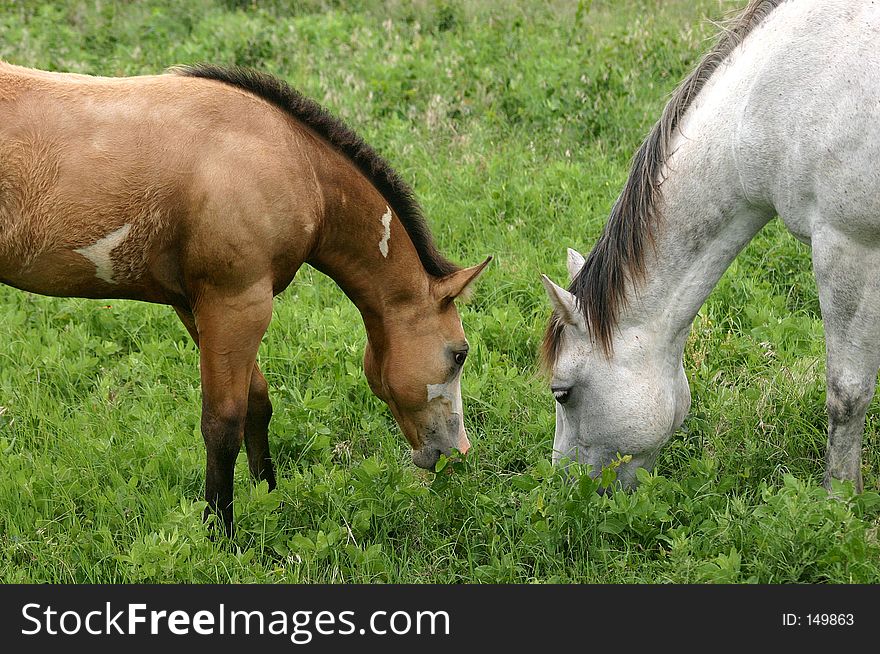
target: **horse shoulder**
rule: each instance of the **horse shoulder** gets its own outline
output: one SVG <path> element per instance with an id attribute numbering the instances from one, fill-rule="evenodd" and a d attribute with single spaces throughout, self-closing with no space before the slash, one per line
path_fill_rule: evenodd
<path id="1" fill-rule="evenodd" d="M 874 43 L 880 29 L 880 12 L 864 3 L 860 10 L 855 3 L 844 12 L 839 6 L 804 3 L 783 3 L 757 28 L 733 59 L 728 73 L 742 80 L 737 95 L 732 94 L 729 105 L 736 108 L 731 120 L 733 149 L 744 194 L 754 203 L 772 207 L 798 239 L 809 244 L 816 229 L 830 225 L 858 232 L 880 243 L 880 194 L 876 194 L 880 177 L 880 55 Z"/>

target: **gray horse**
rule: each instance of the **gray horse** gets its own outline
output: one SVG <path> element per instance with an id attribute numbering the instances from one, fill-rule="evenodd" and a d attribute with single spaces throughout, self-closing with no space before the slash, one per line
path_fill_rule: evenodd
<path id="1" fill-rule="evenodd" d="M 650 469 L 663 445 L 682 422 L 690 406 L 690 393 L 682 362 L 684 344 L 697 311 L 735 256 L 775 214 L 797 238 L 810 245 L 827 340 L 827 406 L 829 421 L 825 486 L 833 479 L 852 480 L 861 491 L 860 455 L 865 413 L 874 393 L 880 354 L 880 3 L 863 0 L 753 0 L 675 93 L 634 159 L 632 170 L 600 238 L 586 259 L 569 251 L 570 288 L 566 290 L 543 277 L 554 311 L 542 349 L 556 402 L 555 462 L 565 458 L 601 468 L 621 453 L 633 456 L 617 470 L 623 486 L 634 486 L 637 467 Z"/>

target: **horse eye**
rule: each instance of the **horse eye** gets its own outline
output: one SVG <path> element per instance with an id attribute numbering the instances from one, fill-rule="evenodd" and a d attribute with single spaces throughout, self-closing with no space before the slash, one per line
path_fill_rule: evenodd
<path id="1" fill-rule="evenodd" d="M 454 360 L 457 366 L 462 366 L 465 361 L 467 356 L 467 352 L 463 351 L 454 353 Z"/>
<path id="2" fill-rule="evenodd" d="M 568 401 L 570 394 L 570 389 L 554 389 L 552 390 L 555 400 L 560 404 L 564 404 Z"/>

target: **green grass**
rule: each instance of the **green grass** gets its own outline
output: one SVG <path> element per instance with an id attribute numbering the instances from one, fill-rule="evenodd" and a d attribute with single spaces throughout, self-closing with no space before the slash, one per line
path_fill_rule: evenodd
<path id="1" fill-rule="evenodd" d="M 414 185 L 442 249 L 455 261 L 468 265 L 497 256 L 462 315 L 472 349 L 462 382 L 473 453 L 436 477 L 411 466 L 406 445 L 385 406 L 371 395 L 359 366 L 364 340 L 359 314 L 330 280 L 306 267 L 279 300 L 259 357 L 276 407 L 269 437 L 280 473 L 277 490 L 251 486 L 243 454 L 236 471 L 236 535 L 232 543 L 212 540 L 201 520 L 204 452 L 199 431 L 198 353 L 170 309 L 136 303 L 44 298 L 0 287 L 0 580 L 7 582 L 876 582 L 880 581 L 878 404 L 870 406 L 865 439 L 865 495 L 843 487 L 834 501 L 819 487 L 825 447 L 824 342 L 808 251 L 774 222 L 760 234 L 728 271 L 697 317 L 685 359 L 694 397 L 691 414 L 636 493 L 601 496 L 586 475 L 569 482 L 549 465 L 554 425 L 552 397 L 536 371 L 536 350 L 549 311 L 538 274 L 565 279 L 565 246 L 589 251 L 627 174 L 629 159 L 673 88 L 710 44 L 711 24 L 741 3 L 725 1 L 465 2 L 255 2 L 231 0 L 0 2 L 0 58 L 34 67 L 113 75 L 157 72 L 173 64 L 201 61 L 250 65 L 278 74 L 349 122 Z"/>

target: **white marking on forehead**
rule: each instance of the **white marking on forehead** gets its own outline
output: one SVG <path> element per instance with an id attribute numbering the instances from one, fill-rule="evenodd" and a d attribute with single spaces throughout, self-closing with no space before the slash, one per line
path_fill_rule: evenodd
<path id="1" fill-rule="evenodd" d="M 89 246 L 73 250 L 95 263 L 96 271 L 96 277 L 110 284 L 116 284 L 113 275 L 114 271 L 111 256 L 112 251 L 122 243 L 129 233 L 131 225 L 126 224 Z"/>
<path id="2" fill-rule="evenodd" d="M 390 238 L 390 229 L 392 216 L 391 209 L 386 206 L 386 210 L 381 219 L 384 230 L 383 236 L 379 243 L 379 249 L 383 257 L 387 258 L 389 249 L 388 245 Z"/>

